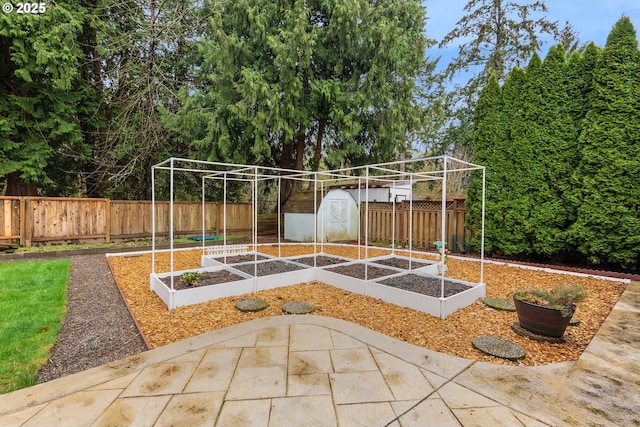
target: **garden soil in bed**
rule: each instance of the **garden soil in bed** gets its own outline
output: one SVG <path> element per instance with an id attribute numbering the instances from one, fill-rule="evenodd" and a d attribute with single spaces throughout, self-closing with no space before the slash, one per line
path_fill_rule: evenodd
<path id="1" fill-rule="evenodd" d="M 226 258 L 226 264 L 233 264 L 257 261 L 264 260 L 268 258 L 259 254 L 243 254 L 241 255 L 228 255 Z M 225 263 L 225 256 L 218 256 L 218 257 L 211 258 L 221 263 Z"/>
<path id="2" fill-rule="evenodd" d="M 248 263 L 235 265 L 232 267 L 252 276 L 256 275 L 260 277 L 289 272 L 304 269 L 306 267 L 282 261 L 274 260 L 276 261 L 271 261 L 256 263 Z"/>
<path id="3" fill-rule="evenodd" d="M 212 272 L 201 272 L 200 278 L 190 284 L 181 276 L 174 277 L 174 281 L 173 286 L 174 290 L 182 290 L 205 286 L 213 285 L 236 281 L 243 280 L 246 278 L 226 270 L 219 270 Z M 171 288 L 171 277 L 165 277 L 160 279 L 168 288 Z"/>
<path id="4" fill-rule="evenodd" d="M 370 297 L 356 294 L 318 282 L 305 283 L 216 300 L 169 310 L 156 294 L 149 289 L 149 274 L 151 270 L 151 254 L 134 258 L 114 257 L 109 258 L 115 277 L 141 329 L 152 347 L 158 347 L 200 334 L 257 318 L 282 315 L 282 304 L 291 301 L 307 301 L 316 307 L 315 315 L 328 316 L 352 322 L 394 338 L 436 351 L 466 358 L 500 364 L 542 365 L 557 362 L 577 360 L 600 327 L 626 286 L 622 283 L 587 277 L 580 277 L 526 269 L 499 264 L 486 264 L 484 274 L 488 297 L 509 299 L 518 288 L 533 286 L 551 288 L 558 283 L 573 283 L 583 285 L 588 293 L 587 299 L 579 304 L 576 314 L 581 320 L 579 326 L 567 328 L 564 343 L 556 344 L 534 341 L 515 333 L 510 326 L 518 319 L 516 313 L 489 308 L 480 300 L 450 315 L 444 320 L 412 309 L 401 307 Z M 472 341 L 476 336 L 497 336 L 517 343 L 525 349 L 527 356 L 520 361 L 511 361 L 486 355 L 473 347 Z M 479 281 L 479 264 L 475 261 L 466 261 L 449 257 L 447 277 L 474 283 Z M 273 256 L 280 254 L 284 257 L 304 256 L 313 253 L 313 245 L 300 246 L 262 247 L 262 251 Z M 181 251 L 175 253 L 175 270 L 198 269 L 201 251 Z M 245 313 L 235 309 L 235 302 L 245 298 L 264 298 L 269 305 L 268 309 L 253 313 Z M 357 248 L 325 245 L 322 251 L 326 254 L 356 259 L 358 255 Z M 169 257 L 165 254 L 156 254 L 156 271 L 169 271 Z M 386 250 L 369 248 L 369 257 L 391 255 Z M 435 262 L 435 256 L 423 255 L 427 259 Z M 414 251 L 413 255 L 418 258 L 421 254 Z"/>
<path id="5" fill-rule="evenodd" d="M 292 261 L 310 266 L 314 266 L 314 262 L 315 262 L 315 266 L 320 267 L 328 266 L 343 263 L 350 261 L 340 258 L 323 255 L 318 255 L 315 259 L 315 261 L 313 256 L 310 256 L 292 259 Z"/>
<path id="6" fill-rule="evenodd" d="M 399 268 L 405 270 L 415 269 L 428 266 L 432 263 L 421 262 L 416 260 L 411 260 L 411 264 L 408 259 L 401 258 L 397 258 L 392 258 L 382 259 L 374 261 L 375 264 L 377 264 Z"/>
<path id="7" fill-rule="evenodd" d="M 437 277 L 429 277 L 413 274 L 407 274 L 386 279 L 376 282 L 384 285 L 437 298 L 441 298 L 443 285 L 441 278 Z M 448 280 L 444 280 L 444 298 L 449 297 L 466 290 L 470 289 L 470 286 L 465 285 Z"/>
<path id="8" fill-rule="evenodd" d="M 328 268 L 325 270 L 355 278 L 365 280 L 371 280 L 399 273 L 398 271 L 359 263 L 360 264 L 350 264 Z"/>

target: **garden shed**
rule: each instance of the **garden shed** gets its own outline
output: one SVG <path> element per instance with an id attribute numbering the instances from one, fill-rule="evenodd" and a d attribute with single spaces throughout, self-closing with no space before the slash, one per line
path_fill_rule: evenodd
<path id="1" fill-rule="evenodd" d="M 302 242 L 313 242 L 315 238 L 314 232 L 316 225 L 315 226 L 316 213 L 321 201 L 322 195 L 318 192 L 311 190 L 302 190 L 297 192 L 289 198 L 283 207 L 284 233 L 284 239 L 289 241 Z"/>

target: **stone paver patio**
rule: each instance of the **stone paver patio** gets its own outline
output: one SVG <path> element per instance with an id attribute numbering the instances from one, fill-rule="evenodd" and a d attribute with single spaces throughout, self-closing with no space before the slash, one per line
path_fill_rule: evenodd
<path id="1" fill-rule="evenodd" d="M 401 342 L 357 325 L 332 318 L 309 315 L 280 316 L 252 321 L 202 335 L 63 378 L 0 396 L 0 426 L 163 426 L 168 425 L 203 426 L 403 426 L 512 426 L 639 425 L 640 418 L 640 282 L 632 282 L 579 361 L 538 367 L 501 366 L 453 357 Z"/>

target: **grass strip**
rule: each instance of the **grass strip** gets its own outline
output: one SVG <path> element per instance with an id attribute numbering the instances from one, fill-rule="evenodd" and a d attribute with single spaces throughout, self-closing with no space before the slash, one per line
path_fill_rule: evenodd
<path id="1" fill-rule="evenodd" d="M 70 270 L 71 260 L 58 260 L 0 263 L 0 393 L 5 393 L 36 384 L 37 370 L 48 360 L 50 350 L 60 330 L 67 300 L 67 286 Z"/>
<path id="2" fill-rule="evenodd" d="M 153 244 L 151 240 L 133 240 L 128 241 L 105 243 L 94 243 L 78 244 L 64 243 L 25 247 L 20 247 L 15 251 L 21 253 L 33 253 L 48 252 L 83 249 L 111 249 L 126 248 L 149 247 Z M 202 245 L 202 241 L 197 241 L 184 237 L 184 238 L 174 238 L 174 244 L 188 243 L 192 244 L 196 247 Z M 225 236 L 227 240 L 239 239 L 246 236 L 239 234 L 230 234 Z M 169 240 L 156 240 L 156 245 L 169 245 Z M 218 240 L 212 240 L 213 244 L 222 243 L 224 236 L 220 235 Z"/>

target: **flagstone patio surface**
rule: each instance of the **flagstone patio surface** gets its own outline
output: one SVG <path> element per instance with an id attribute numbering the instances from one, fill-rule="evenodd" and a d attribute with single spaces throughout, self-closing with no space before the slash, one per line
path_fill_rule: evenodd
<path id="1" fill-rule="evenodd" d="M 408 344 L 345 321 L 313 315 L 293 315 L 259 319 L 205 334 L 46 383 L 0 396 L 0 425 L 5 426 L 250 426 L 296 427 L 311 426 L 525 426 L 640 425 L 640 282 L 632 282 L 582 356 L 578 361 L 538 367 L 502 366 L 453 357 Z"/>

